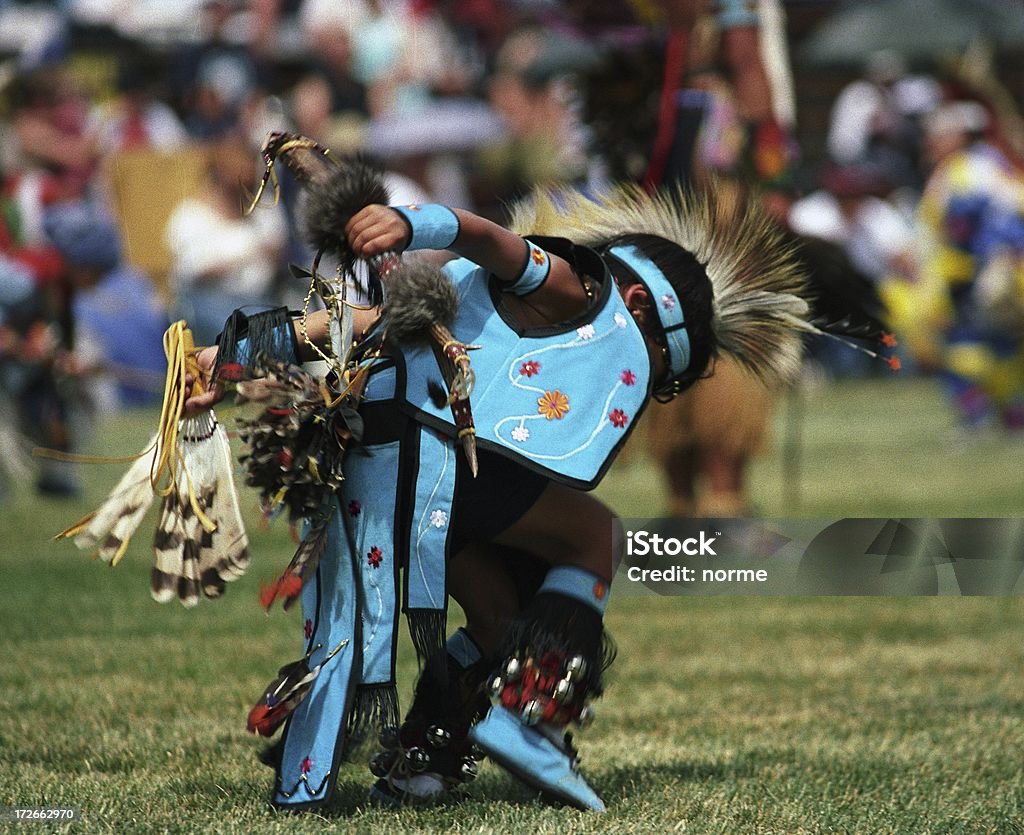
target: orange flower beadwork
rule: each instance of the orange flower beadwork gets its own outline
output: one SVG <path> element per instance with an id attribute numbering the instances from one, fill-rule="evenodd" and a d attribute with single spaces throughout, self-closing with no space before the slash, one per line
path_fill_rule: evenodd
<path id="1" fill-rule="evenodd" d="M 531 250 L 531 254 L 533 262 L 538 265 L 543 265 L 545 261 L 545 255 L 543 251 L 539 248 L 533 247 Z"/>
<path id="2" fill-rule="evenodd" d="M 569 411 L 569 402 L 568 397 L 558 390 L 546 391 L 538 400 L 538 412 L 543 415 L 548 420 L 556 419 L 561 420 L 565 414 Z"/>

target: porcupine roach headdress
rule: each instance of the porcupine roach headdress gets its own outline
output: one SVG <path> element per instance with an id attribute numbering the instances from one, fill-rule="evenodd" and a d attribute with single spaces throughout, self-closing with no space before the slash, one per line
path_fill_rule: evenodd
<path id="1" fill-rule="evenodd" d="M 183 413 L 186 373 L 200 380 L 191 334 L 181 320 L 170 327 L 163 337 L 168 369 L 159 429 L 145 449 L 132 459 L 132 465 L 100 507 L 57 535 L 56 539 L 69 538 L 81 549 L 96 549 L 94 554 L 113 566 L 120 561 L 147 511 L 158 495 L 162 497 L 160 517 L 153 542 L 154 564 L 151 574 L 151 595 L 161 603 L 177 598 L 186 606 L 197 605 L 201 593 L 210 598 L 222 595 L 226 583 L 242 576 L 249 564 L 248 542 L 237 501 L 228 438 L 211 409 L 191 416 Z"/>
<path id="2" fill-rule="evenodd" d="M 690 252 L 703 264 L 713 287 L 713 329 L 719 350 L 732 356 L 744 367 L 768 385 L 793 379 L 800 367 L 802 334 L 822 332 L 810 321 L 801 272 L 767 215 L 752 201 L 744 200 L 736 190 L 712 184 L 700 191 L 672 190 L 649 195 L 637 186 L 623 185 L 593 200 L 575 191 L 539 192 L 513 208 L 512 229 L 521 234 L 559 235 L 595 247 L 623 234 L 638 233 L 660 236 Z"/>
<path id="3" fill-rule="evenodd" d="M 349 439 L 358 434 L 357 408 L 364 375 L 384 342 L 406 345 L 431 345 L 448 388 L 447 399 L 453 412 L 464 417 L 459 437 L 475 472 L 475 440 L 468 400 L 473 380 L 466 346 L 454 339 L 448 328 L 456 315 L 457 296 L 451 284 L 436 266 L 386 253 L 371 260 L 367 286 L 359 288 L 372 305 L 382 304 L 382 326 L 353 350 L 349 288 L 358 284 L 356 255 L 350 250 L 344 231 L 349 220 L 365 206 L 390 202 L 380 169 L 363 156 L 334 157 L 329 150 L 302 136 L 273 133 L 263 149 L 266 171 L 255 204 L 267 183 L 276 180 L 274 165 L 280 160 L 304 187 L 306 200 L 303 210 L 306 238 L 316 253 L 311 272 L 292 270 L 307 277 L 331 313 L 332 357 L 313 347 L 335 372 L 341 392 L 336 396 L 326 391 L 317 399 L 318 383 L 299 367 L 257 362 L 253 373 L 266 379 L 242 381 L 237 388 L 241 399 L 267 404 L 262 416 L 239 427 L 251 450 L 243 460 L 249 483 L 259 488 L 267 502 L 284 501 L 293 515 L 312 519 L 313 524 L 283 575 L 261 595 L 268 608 L 279 595 L 287 607 L 295 600 L 305 580 L 312 575 L 323 549 L 328 520 L 317 514 L 316 506 L 335 507 L 321 499 L 341 485 L 341 460 Z M 338 262 L 337 276 L 321 276 L 318 266 L 325 255 Z M 316 460 L 317 467 L 303 467 L 306 460 Z M 299 320 L 298 331 L 305 334 L 305 321 Z"/>

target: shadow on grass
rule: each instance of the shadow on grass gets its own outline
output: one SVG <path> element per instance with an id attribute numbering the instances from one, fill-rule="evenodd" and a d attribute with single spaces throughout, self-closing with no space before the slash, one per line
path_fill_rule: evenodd
<path id="1" fill-rule="evenodd" d="M 755 754 L 724 762 L 697 762 L 685 760 L 675 760 L 660 763 L 605 767 L 595 774 L 590 783 L 608 805 L 635 797 L 640 787 L 645 793 L 661 787 L 670 787 L 682 782 L 716 782 L 754 776 L 766 763 L 766 759 Z"/>
<path id="2" fill-rule="evenodd" d="M 683 782 L 722 782 L 752 776 L 767 764 L 766 757 L 754 755 L 725 762 L 695 762 L 683 760 L 649 764 L 604 767 L 589 773 L 584 768 L 584 774 L 595 790 L 610 806 L 635 799 L 640 791 L 647 793 L 659 788 L 668 788 Z M 455 815 L 462 809 L 502 804 L 542 807 L 551 805 L 541 799 L 541 795 L 491 763 L 484 774 L 461 799 L 453 798 L 441 804 L 419 808 L 435 815 L 450 810 Z M 393 811 L 369 804 L 368 794 L 372 779 L 368 773 L 364 782 L 351 773 L 339 779 L 333 798 L 328 805 L 317 810 L 317 814 L 329 818 L 344 818 L 373 809 Z"/>

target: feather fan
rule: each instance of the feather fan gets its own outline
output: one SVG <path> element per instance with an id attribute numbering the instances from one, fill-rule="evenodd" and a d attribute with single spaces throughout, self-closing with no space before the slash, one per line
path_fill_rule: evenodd
<path id="1" fill-rule="evenodd" d="M 162 498 L 160 516 L 153 542 L 155 563 L 151 573 L 151 595 L 161 603 L 177 598 L 186 606 L 196 606 L 201 595 L 217 597 L 223 593 L 225 584 L 243 575 L 249 563 L 248 543 L 235 489 L 229 440 L 212 410 L 192 415 L 183 415 L 186 372 L 200 379 L 189 332 L 180 320 L 165 333 L 165 349 L 169 366 L 159 430 L 144 451 L 140 453 L 100 507 L 57 535 L 57 539 L 70 537 L 80 549 L 95 549 L 96 555 L 113 566 L 121 560 L 147 512 L 159 494 Z"/>

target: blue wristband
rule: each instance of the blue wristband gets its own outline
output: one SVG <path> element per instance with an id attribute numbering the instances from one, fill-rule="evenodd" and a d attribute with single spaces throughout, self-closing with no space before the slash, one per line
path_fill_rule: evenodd
<path id="1" fill-rule="evenodd" d="M 437 204 L 409 204 L 411 205 L 389 207 L 404 217 L 410 228 L 411 234 L 407 250 L 442 250 L 451 247 L 459 237 L 460 225 L 457 217 L 451 208 Z"/>
<path id="2" fill-rule="evenodd" d="M 528 249 L 526 264 L 514 282 L 503 288 L 506 292 L 511 292 L 519 296 L 524 296 L 535 291 L 541 287 L 549 276 L 551 268 L 551 260 L 549 254 L 543 249 L 529 241 L 525 241 Z"/>

